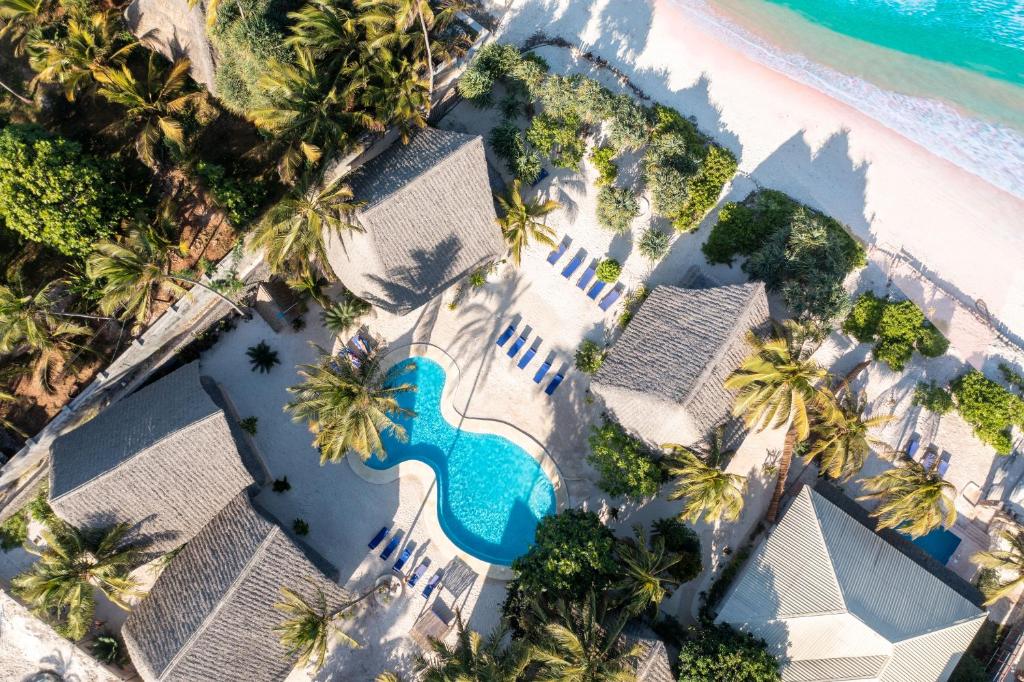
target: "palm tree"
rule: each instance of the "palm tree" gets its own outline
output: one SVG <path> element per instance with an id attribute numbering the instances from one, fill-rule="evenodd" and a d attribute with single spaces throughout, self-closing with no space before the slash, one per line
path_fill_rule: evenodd
<path id="1" fill-rule="evenodd" d="M 274 604 L 274 608 L 286 615 L 286 619 L 273 629 L 278 633 L 281 644 L 287 649 L 289 657 L 297 657 L 297 665 L 304 667 L 312 662 L 314 670 L 318 671 L 323 667 L 332 637 L 336 636 L 346 645 L 358 649 L 360 644 L 341 630 L 336 623 L 342 611 L 346 610 L 360 600 L 349 601 L 339 609 L 331 609 L 326 595 L 322 588 L 316 586 L 314 598 L 309 600 L 287 587 L 280 587 L 282 601 Z"/>
<path id="2" fill-rule="evenodd" d="M 616 556 L 620 563 L 621 578 L 616 587 L 623 592 L 624 606 L 627 612 L 635 616 L 649 609 L 654 611 L 679 583 L 672 575 L 672 569 L 681 561 L 681 557 L 666 551 L 664 540 L 656 537 L 649 547 L 642 525 L 634 526 L 635 542 L 620 542 L 617 546 Z"/>
<path id="3" fill-rule="evenodd" d="M 441 639 L 430 638 L 431 655 L 418 658 L 416 666 L 422 682 L 517 682 L 529 663 L 528 648 L 519 640 L 514 640 L 507 646 L 502 644 L 508 630 L 499 626 L 485 638 L 478 633 L 465 628 L 460 612 L 456 609 L 457 637 L 454 645 L 448 645 Z"/>
<path id="4" fill-rule="evenodd" d="M 822 386 L 828 373 L 809 357 L 811 352 L 798 325 L 789 321 L 778 336 L 764 342 L 751 332 L 747 338 L 755 350 L 725 381 L 725 388 L 738 390 L 733 413 L 744 416 L 747 425 L 762 430 L 768 427 L 779 428 L 789 423 L 781 459 L 774 493 L 767 512 L 768 522 L 775 521 L 788 474 L 795 445 L 809 437 L 812 409 L 826 410 L 833 399 Z"/>
<path id="5" fill-rule="evenodd" d="M 561 602 L 555 609 L 561 621 L 547 624 L 543 629 L 544 635 L 540 643 L 533 647 L 532 658 L 543 666 L 535 678 L 540 682 L 633 682 L 636 676 L 631 663 L 640 653 L 639 645 L 625 651 L 620 644 L 620 636 L 628 615 L 623 613 L 614 620 L 607 619 L 605 605 L 600 604 L 592 591 L 578 609 L 571 609 Z"/>
<path id="6" fill-rule="evenodd" d="M 995 587 L 985 592 L 986 599 L 985 606 L 991 605 L 1003 597 L 1009 595 L 1024 583 L 1024 533 L 1018 528 L 1015 532 L 1001 531 L 998 537 L 1007 544 L 1005 549 L 994 549 L 978 552 L 972 555 L 971 560 L 980 567 L 996 571 L 999 581 Z M 1008 580 L 1003 578 L 1009 574 Z"/>
<path id="7" fill-rule="evenodd" d="M 408 143 L 415 131 L 426 127 L 427 123 L 426 113 L 429 108 L 429 91 L 425 83 L 417 73 L 416 64 L 404 57 L 383 61 L 374 61 L 369 64 L 367 85 L 361 97 L 361 102 L 366 109 L 374 113 L 373 119 L 390 121 L 398 128 L 403 143 Z"/>
<path id="8" fill-rule="evenodd" d="M 392 416 L 414 416 L 413 411 L 399 406 L 397 395 L 415 390 L 415 385 L 393 382 L 412 366 L 385 375 L 375 354 L 365 357 L 355 363 L 336 359 L 320 348 L 321 356 L 316 364 L 300 366 L 299 374 L 306 380 L 287 389 L 296 397 L 284 407 L 296 421 L 306 421 L 315 435 L 313 443 L 321 452 L 321 463 L 340 461 L 348 451 L 355 451 L 364 461 L 372 455 L 384 460 L 386 451 L 380 435 L 387 433 L 400 440 L 406 439 L 405 429 L 392 420 Z"/>
<path id="9" fill-rule="evenodd" d="M 322 54 L 328 55 L 328 59 L 347 59 L 352 57 L 360 39 L 358 17 L 348 8 L 332 2 L 313 0 L 298 10 L 287 14 L 291 22 L 290 31 L 292 35 L 284 42 L 290 46 L 310 49 Z M 341 70 L 345 65 L 341 63 L 334 63 L 334 70 Z"/>
<path id="10" fill-rule="evenodd" d="M 129 542 L 130 526 L 125 523 L 99 529 L 78 529 L 54 518 L 42 532 L 45 546 L 40 550 L 30 546 L 25 547 L 41 558 L 28 570 L 11 580 L 16 594 L 27 602 L 36 614 L 58 620 L 60 633 L 73 640 L 81 639 L 90 628 L 95 607 L 94 589 L 100 589 L 116 605 L 127 610 L 126 598 L 137 595 L 138 583 L 128 574 L 140 560 L 140 545 Z"/>
<path id="11" fill-rule="evenodd" d="M 861 480 L 863 487 L 871 492 L 857 499 L 879 501 L 879 505 L 870 514 L 878 519 L 878 529 L 895 528 L 916 538 L 925 535 L 941 525 L 949 527 L 955 523 L 957 513 L 954 502 L 956 487 L 945 480 L 935 471 L 940 458 L 935 455 L 933 465 L 926 469 L 921 463 L 908 459 L 877 476 Z"/>
<path id="12" fill-rule="evenodd" d="M 663 446 L 671 452 L 666 459 L 668 473 L 674 479 L 673 488 L 668 495 L 669 500 L 685 500 L 684 505 L 679 515 L 680 520 L 695 522 L 703 515 L 707 523 L 723 518 L 728 521 L 734 521 L 739 518 L 744 502 L 743 495 L 746 489 L 746 479 L 742 476 L 724 472 L 720 468 L 733 451 L 724 448 L 724 427 L 718 427 L 706 440 L 702 451 L 677 444 L 667 444 Z"/>
<path id="13" fill-rule="evenodd" d="M 258 225 L 249 248 L 263 250 L 265 259 L 273 272 L 307 272 L 311 261 L 324 266 L 327 262 L 327 248 L 325 240 L 325 230 L 340 238 L 345 232 L 360 229 L 352 220 L 352 214 L 361 204 L 352 200 L 352 190 L 339 179 L 325 186 L 316 175 L 308 174 L 285 197 L 270 209 Z"/>
<path id="14" fill-rule="evenodd" d="M 431 98 L 434 88 L 434 69 L 428 28 L 434 25 L 434 13 L 429 0 L 357 0 L 357 6 L 361 11 L 361 20 L 371 27 L 371 34 L 384 32 L 383 26 L 389 26 L 396 33 L 406 33 L 414 23 L 418 23 L 422 36 L 422 43 L 425 54 L 424 64 L 418 66 L 425 69 L 428 75 L 428 84 L 425 111 L 429 112 L 431 105 Z"/>
<path id="15" fill-rule="evenodd" d="M 834 479 L 847 480 L 860 471 L 872 448 L 885 449 L 887 444 L 871 436 L 871 430 L 882 426 L 894 419 L 894 415 L 880 415 L 864 419 L 863 414 L 868 404 L 863 397 L 855 394 L 847 388 L 837 401 L 836 408 L 815 416 L 810 433 L 810 447 L 803 456 L 805 463 L 817 459 L 822 473 Z"/>
<path id="16" fill-rule="evenodd" d="M 33 37 L 39 36 L 42 29 L 52 22 L 57 3 L 53 0 L 0 0 L 0 19 L 2 23 L 0 27 L 0 39 L 7 39 L 12 46 L 15 57 L 22 57 Z"/>
<path id="17" fill-rule="evenodd" d="M 531 239 L 554 248 L 554 231 L 543 222 L 543 218 L 561 206 L 557 201 L 548 200 L 541 203 L 533 199 L 526 199 L 522 196 L 520 179 L 514 179 L 505 196 L 498 196 L 497 200 L 503 216 L 496 219 L 508 246 L 514 263 L 518 266 L 521 261 L 522 252 L 528 245 Z"/>
<path id="18" fill-rule="evenodd" d="M 188 92 L 190 61 L 186 58 L 177 59 L 167 70 L 161 64 L 162 57 L 151 51 L 144 77 L 140 80 L 125 66 L 101 66 L 95 69 L 94 76 L 100 86 L 97 92 L 109 101 L 125 107 L 124 120 L 116 124 L 134 136 L 137 155 L 144 163 L 152 167 L 157 167 L 157 146 L 162 139 L 180 149 L 184 148 L 185 136 L 181 115 L 190 105 L 198 104 L 204 96 L 199 92 Z"/>
<path id="19" fill-rule="evenodd" d="M 334 334 L 341 334 L 348 331 L 357 323 L 359 319 L 369 311 L 371 305 L 357 297 L 347 292 L 343 298 L 327 307 L 322 314 L 323 325 Z"/>
<path id="20" fill-rule="evenodd" d="M 251 367 L 251 371 L 258 371 L 261 373 L 269 373 L 274 366 L 281 363 L 278 357 L 278 352 L 274 350 L 267 344 L 265 340 L 261 340 L 259 343 L 247 349 L 246 354 L 250 361 Z"/>
<path id="21" fill-rule="evenodd" d="M 0 428 L 5 428 L 23 437 L 27 435 L 10 420 L 4 417 L 0 417 Z M 5 403 L 10 403 L 16 405 L 20 403 L 21 399 L 20 397 L 6 391 L 0 390 L 0 404 Z"/>

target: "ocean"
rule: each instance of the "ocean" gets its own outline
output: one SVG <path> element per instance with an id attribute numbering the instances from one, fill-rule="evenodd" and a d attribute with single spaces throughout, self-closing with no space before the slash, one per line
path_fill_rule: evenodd
<path id="1" fill-rule="evenodd" d="M 1017 196 L 1024 197 L 1024 0 L 673 0 L 720 36 L 755 59 L 852 106 L 944 158 Z"/>

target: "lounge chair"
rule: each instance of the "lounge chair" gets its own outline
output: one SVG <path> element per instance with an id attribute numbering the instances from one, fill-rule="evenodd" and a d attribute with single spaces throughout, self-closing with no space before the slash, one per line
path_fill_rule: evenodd
<path id="1" fill-rule="evenodd" d="M 411 555 L 412 551 L 408 546 L 402 552 L 400 556 L 393 566 L 393 570 L 396 572 L 401 573 L 403 568 L 405 564 L 408 560 Z"/>
<path id="2" fill-rule="evenodd" d="M 542 167 L 537 179 L 531 184 L 531 187 L 535 187 L 546 178 L 549 176 L 549 171 Z"/>
<path id="3" fill-rule="evenodd" d="M 356 349 L 366 355 L 369 355 L 371 351 L 369 345 L 358 332 L 350 341 L 350 343 L 355 345 Z"/>
<path id="4" fill-rule="evenodd" d="M 385 547 L 379 557 L 383 560 L 387 560 L 391 555 L 397 547 L 400 542 L 401 538 L 397 533 L 389 542 Z"/>
<path id="5" fill-rule="evenodd" d="M 535 374 L 533 378 L 534 383 L 540 383 L 549 370 L 551 366 L 550 362 L 544 362 L 540 367 Z"/>
<path id="6" fill-rule="evenodd" d="M 443 571 L 442 569 L 438 569 L 427 583 L 422 592 L 423 598 L 429 598 L 430 596 L 441 580 Z"/>
<path id="7" fill-rule="evenodd" d="M 587 297 L 592 300 L 596 300 L 598 296 L 605 287 L 606 283 L 602 281 L 598 280 L 591 288 L 587 294 Z"/>
<path id="8" fill-rule="evenodd" d="M 599 306 L 601 310 L 606 311 L 617 301 L 621 294 L 621 290 L 616 288 L 613 289 L 601 299 Z"/>
<path id="9" fill-rule="evenodd" d="M 905 450 L 907 457 L 913 459 L 914 456 L 919 448 L 921 440 L 919 435 L 913 434 L 908 442 Z"/>
<path id="10" fill-rule="evenodd" d="M 567 249 L 572 240 L 567 235 L 562 241 L 559 246 L 552 250 L 547 258 L 547 262 L 552 265 L 560 259 Z"/>
<path id="11" fill-rule="evenodd" d="M 937 472 L 942 478 L 948 470 L 950 463 L 951 459 L 951 455 L 947 452 L 943 452 L 937 469 Z"/>
<path id="12" fill-rule="evenodd" d="M 578 281 L 577 286 L 580 290 L 585 290 L 587 286 L 592 279 L 595 273 L 595 266 L 590 266 L 585 271 Z"/>
<path id="13" fill-rule="evenodd" d="M 525 352 L 517 364 L 518 368 L 521 369 L 525 368 L 528 363 L 532 360 L 536 353 L 536 347 L 531 347 Z"/>
<path id="14" fill-rule="evenodd" d="M 369 549 L 374 550 L 387 535 L 389 528 L 386 526 L 381 528 L 379 532 L 374 536 L 368 544 Z"/>
<path id="15" fill-rule="evenodd" d="M 514 357 L 519 351 L 525 343 L 527 338 L 527 333 L 525 330 L 516 340 L 510 347 L 506 354 L 510 357 Z"/>
<path id="16" fill-rule="evenodd" d="M 545 389 L 545 393 L 550 396 L 552 395 L 564 379 L 564 375 L 558 372 Z"/>
<path id="17" fill-rule="evenodd" d="M 430 562 L 430 559 L 424 559 L 411 575 L 408 577 L 408 586 L 415 586 L 418 581 L 425 573 Z"/>
<path id="18" fill-rule="evenodd" d="M 585 254 L 582 249 L 569 263 L 561 272 L 562 276 L 567 279 L 571 277 L 584 260 Z"/>
<path id="19" fill-rule="evenodd" d="M 510 324 L 502 334 L 498 338 L 496 342 L 496 346 L 503 346 L 515 332 L 515 324 Z"/>

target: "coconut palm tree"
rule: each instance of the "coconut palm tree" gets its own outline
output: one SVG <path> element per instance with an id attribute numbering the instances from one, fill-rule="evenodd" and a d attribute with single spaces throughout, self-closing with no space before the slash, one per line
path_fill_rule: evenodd
<path id="1" fill-rule="evenodd" d="M 557 201 L 551 200 L 540 202 L 532 198 L 528 199 L 522 196 L 520 179 L 514 179 L 505 195 L 498 195 L 497 200 L 503 215 L 496 219 L 508 246 L 513 262 L 518 266 L 521 261 L 522 252 L 529 244 L 531 240 L 554 247 L 554 231 L 543 222 L 543 218 L 561 206 Z"/>
<path id="2" fill-rule="evenodd" d="M 925 535 L 941 525 L 949 527 L 955 523 L 957 513 L 954 502 L 956 489 L 954 485 L 944 480 L 936 470 L 940 458 L 935 455 L 932 467 L 926 468 L 920 463 L 912 460 L 905 460 L 879 475 L 861 480 L 863 487 L 871 492 L 857 499 L 878 501 L 879 505 L 870 514 L 878 519 L 878 528 L 895 528 L 916 538 Z"/>
<path id="3" fill-rule="evenodd" d="M 863 414 L 867 406 L 865 399 L 846 388 L 837 400 L 836 409 L 815 416 L 810 433 L 810 446 L 803 456 L 805 463 L 818 460 L 821 473 L 835 479 L 847 480 L 862 469 L 867 456 L 873 448 L 882 450 L 887 448 L 886 444 L 871 435 L 871 430 L 882 426 L 894 419 L 894 415 L 879 415 L 865 419 Z"/>
<path id="4" fill-rule="evenodd" d="M 319 671 L 324 665 L 331 640 L 336 637 L 344 644 L 353 648 L 359 648 L 359 643 L 341 630 L 337 625 L 337 621 L 344 611 L 352 607 L 359 599 L 347 601 L 340 609 L 332 609 L 323 588 L 316 587 L 314 597 L 308 600 L 290 588 L 280 587 L 282 601 L 274 604 L 274 608 L 283 613 L 287 617 L 273 630 L 278 633 L 281 644 L 287 649 L 289 657 L 296 657 L 298 666 L 304 667 L 312 663 L 315 671 Z"/>
<path id="5" fill-rule="evenodd" d="M 26 549 L 40 557 L 32 567 L 12 580 L 12 585 L 17 595 L 26 601 L 37 615 L 55 619 L 62 634 L 73 640 L 81 639 L 90 628 L 95 607 L 94 589 L 99 589 L 116 605 L 127 610 L 126 598 L 136 595 L 138 583 L 128 574 L 139 563 L 141 544 L 129 542 L 131 527 L 125 523 L 98 529 L 78 529 L 53 517 L 41 534 L 45 544 L 41 550 L 26 544 Z"/>
<path id="6" fill-rule="evenodd" d="M 0 417 L 0 428 L 5 428 L 23 437 L 27 435 L 10 420 L 4 417 Z M 16 405 L 22 401 L 20 397 L 6 391 L 0 391 L 0 403 L 8 403 Z"/>
<path id="7" fill-rule="evenodd" d="M 321 266 L 327 264 L 327 248 L 325 240 L 325 230 L 340 238 L 345 232 L 361 230 L 352 220 L 353 213 L 361 204 L 354 201 L 351 188 L 339 179 L 327 185 L 323 185 L 319 176 L 307 174 L 286 196 L 267 212 L 256 228 L 250 244 L 250 249 L 262 249 L 267 263 L 273 272 L 307 272 L 312 261 Z"/>
<path id="8" fill-rule="evenodd" d="M 296 421 L 306 421 L 315 435 L 313 443 L 321 452 L 321 463 L 340 461 L 350 449 L 366 460 L 372 455 L 384 460 L 386 451 L 380 435 L 387 433 L 400 440 L 406 439 L 405 429 L 392 420 L 392 416 L 414 416 L 413 411 L 399 406 L 397 395 L 415 390 L 415 385 L 395 381 L 412 366 L 394 370 L 386 377 L 375 354 L 371 354 L 353 362 L 337 359 L 320 348 L 321 355 L 316 364 L 300 366 L 299 374 L 304 378 L 303 382 L 287 389 L 296 397 L 284 407 Z"/>
<path id="9" fill-rule="evenodd" d="M 764 341 L 750 332 L 748 339 L 754 350 L 725 381 L 726 388 L 738 391 L 733 411 L 736 416 L 743 415 L 748 426 L 762 430 L 769 427 L 780 428 L 788 424 L 775 490 L 767 512 L 768 522 L 775 522 L 796 443 L 808 439 L 813 410 L 827 411 L 832 401 L 831 395 L 824 386 L 827 376 L 827 371 L 810 358 L 811 353 L 800 326 L 788 321 L 777 337 Z"/>
<path id="10" fill-rule="evenodd" d="M 347 292 L 342 299 L 333 303 L 322 312 L 322 320 L 325 327 L 335 334 L 341 334 L 351 329 L 358 321 L 364 315 L 370 310 L 370 304 Z"/>
<path id="11" fill-rule="evenodd" d="M 348 7 L 336 3 L 313 0 L 296 11 L 289 13 L 291 35 L 284 41 L 290 46 L 310 49 L 328 56 L 329 67 L 336 72 L 344 68 L 344 62 L 329 63 L 333 60 L 347 60 L 354 56 L 360 37 L 360 26 L 357 14 Z"/>
<path id="12" fill-rule="evenodd" d="M 429 109 L 429 91 L 425 82 L 418 74 L 415 63 L 404 57 L 400 57 L 385 61 L 373 61 L 367 66 L 368 78 L 366 87 L 361 96 L 361 103 L 373 116 L 377 120 L 385 120 L 394 124 L 400 132 L 403 143 L 408 143 L 415 131 L 426 127 L 427 123 L 426 113 Z"/>
<path id="13" fill-rule="evenodd" d="M 440 639 L 430 638 L 431 654 L 418 658 L 416 666 L 421 682 L 517 682 L 529 663 L 529 649 L 519 640 L 512 640 L 507 646 L 503 644 L 507 630 L 500 625 L 486 637 L 465 628 L 460 612 L 456 609 L 457 637 L 454 645 L 449 645 Z"/>
<path id="14" fill-rule="evenodd" d="M 655 610 L 680 582 L 672 576 L 672 570 L 681 560 L 681 556 L 667 552 L 663 538 L 655 538 L 649 546 L 643 527 L 637 524 L 634 528 L 635 540 L 631 542 L 623 541 L 617 545 L 616 556 L 620 564 L 621 578 L 616 588 L 622 592 L 624 609 L 630 614 L 636 616 L 648 610 Z"/>
<path id="15" fill-rule="evenodd" d="M 166 69 L 162 64 L 162 57 L 151 51 L 144 76 L 140 80 L 125 66 L 100 66 L 94 70 L 94 78 L 100 84 L 97 92 L 107 100 L 125 107 L 124 120 L 114 125 L 134 137 L 136 152 L 142 162 L 152 167 L 157 167 L 158 145 L 162 140 L 180 149 L 185 147 L 185 135 L 181 116 L 188 107 L 201 104 L 203 94 L 197 91 L 188 93 L 190 62 L 187 58 L 178 59 Z"/>
<path id="16" fill-rule="evenodd" d="M 264 339 L 257 344 L 247 349 L 246 354 L 249 359 L 251 367 L 251 371 L 258 371 L 264 374 L 269 373 L 274 366 L 280 363 L 278 352 L 270 347 Z"/>
<path id="17" fill-rule="evenodd" d="M 613 620 L 606 617 L 605 605 L 591 592 L 577 609 L 569 608 L 564 602 L 558 604 L 555 610 L 561 622 L 551 622 L 544 626 L 541 641 L 532 648 L 532 658 L 542 666 L 535 679 L 541 682 L 633 682 L 636 676 L 631 664 L 641 651 L 639 645 L 627 650 L 620 644 L 620 636 L 628 616 L 624 613 Z"/>
<path id="18" fill-rule="evenodd" d="M 413 24 L 417 24 L 422 34 L 422 44 L 425 54 L 424 64 L 418 66 L 427 71 L 428 81 L 425 112 L 429 112 L 431 104 L 430 98 L 434 88 L 433 60 L 429 28 L 434 25 L 434 12 L 429 0 L 355 0 L 360 12 L 360 20 L 370 27 L 370 34 L 380 34 L 390 30 L 400 34 L 406 33 Z"/>
<path id="19" fill-rule="evenodd" d="M 1017 529 L 1013 532 L 1005 530 L 1000 532 L 999 539 L 1005 544 L 1004 548 L 978 552 L 972 555 L 971 561 L 981 567 L 996 571 L 999 582 L 994 588 L 985 592 L 986 599 L 985 606 L 991 605 L 1003 597 L 1008 596 L 1024 583 L 1024 531 Z"/>
<path id="20" fill-rule="evenodd" d="M 54 0 L 0 0 L 0 39 L 6 39 L 12 45 L 14 56 L 19 57 L 25 54 L 27 48 L 34 37 L 38 37 L 42 29 L 52 22 L 57 4 Z"/>
<path id="21" fill-rule="evenodd" d="M 724 448 L 724 427 L 719 427 L 706 439 L 704 449 L 698 450 L 677 444 L 667 444 L 663 446 L 670 451 L 666 459 L 667 471 L 674 480 L 672 489 L 667 496 L 669 500 L 684 500 L 684 505 L 679 515 L 680 520 L 695 522 L 703 515 L 707 523 L 723 518 L 728 521 L 738 520 L 744 504 L 743 495 L 746 489 L 746 479 L 742 476 L 724 472 L 720 468 L 733 451 Z"/>

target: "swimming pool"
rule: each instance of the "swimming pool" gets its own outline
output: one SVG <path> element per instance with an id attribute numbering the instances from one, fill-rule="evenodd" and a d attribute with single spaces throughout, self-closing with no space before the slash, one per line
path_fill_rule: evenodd
<path id="1" fill-rule="evenodd" d="M 961 542 L 959 537 L 945 528 L 939 527 L 925 535 L 911 541 L 945 566 Z"/>
<path id="2" fill-rule="evenodd" d="M 446 378 L 445 370 L 438 363 L 426 358 L 416 358 L 398 363 L 391 373 L 388 382 L 416 384 L 418 390 L 398 395 L 400 406 L 416 411 L 416 417 L 400 417 L 395 420 L 406 429 L 408 441 L 403 443 L 386 433 L 383 438 L 387 456 L 384 461 L 372 456 L 365 464 L 375 469 L 386 469 L 408 460 L 418 460 L 430 465 L 437 478 L 438 515 L 442 528 L 455 545 L 472 555 L 489 563 L 509 565 L 532 545 L 537 523 L 543 516 L 554 513 L 556 505 L 553 485 L 536 460 L 518 445 L 499 435 L 467 432 L 453 426 L 441 415 L 440 404 Z M 411 371 L 401 372 L 410 365 Z"/>

